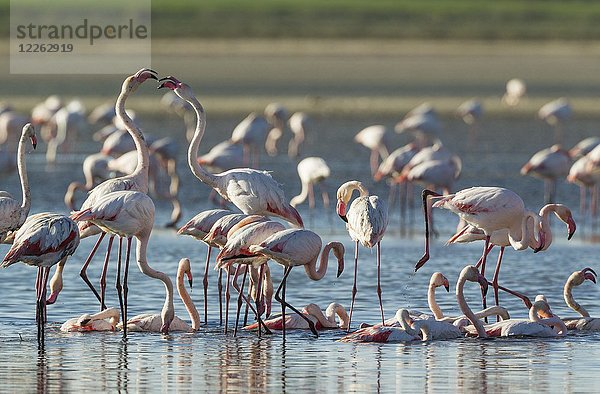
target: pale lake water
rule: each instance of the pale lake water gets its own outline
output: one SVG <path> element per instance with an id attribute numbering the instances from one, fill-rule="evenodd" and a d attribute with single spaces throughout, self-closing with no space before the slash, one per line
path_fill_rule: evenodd
<path id="1" fill-rule="evenodd" d="M 289 332 L 284 345 L 280 334 L 258 338 L 254 333 L 224 334 L 219 322 L 215 271 L 210 274 L 208 324 L 196 333 L 167 335 L 130 333 L 124 342 L 120 333 L 61 334 L 59 327 L 66 319 L 98 310 L 98 304 L 77 273 L 95 240 L 85 239 L 65 268 L 65 288 L 56 304 L 49 306 L 44 350 L 37 348 L 35 321 L 35 269 L 18 264 L 0 272 L 0 392 L 65 391 L 266 392 L 598 392 L 600 355 L 600 333 L 574 333 L 560 339 L 464 339 L 405 344 L 351 344 L 336 342 L 344 333 L 325 330 L 317 339 L 307 332 Z M 422 213 L 418 206 L 414 208 L 414 219 L 406 234 L 401 234 L 397 205 L 382 245 L 382 286 L 386 317 L 391 317 L 400 306 L 426 310 L 426 287 L 432 272 L 441 270 L 450 280 L 451 292 L 438 291 L 438 300 L 447 315 L 459 314 L 453 287 L 462 266 L 475 263 L 481 252 L 481 244 L 443 246 L 457 223 L 455 216 L 439 211 L 435 212 L 441 237 L 433 241 L 431 260 L 415 275 L 412 270 L 422 251 Z M 552 131 L 533 117 L 526 119 L 486 118 L 478 148 L 465 147 L 466 127 L 456 119 L 445 118 L 445 145 L 462 156 L 464 168 L 456 189 L 477 185 L 497 185 L 512 188 L 524 198 L 528 207 L 537 211 L 542 204 L 542 182 L 518 175 L 519 167 L 536 151 L 551 144 Z M 555 243 L 544 253 L 506 251 L 501 283 L 530 295 L 545 294 L 556 314 L 572 316 L 562 299 L 562 286 L 571 272 L 589 266 L 597 270 L 600 245 L 593 242 L 596 226 L 578 215 L 578 188 L 561 182 L 558 200 L 572 206 L 579 226 L 574 238 L 567 243 L 564 226 L 555 223 Z M 337 117 L 317 118 L 302 154 L 322 156 L 329 162 L 333 175 L 328 181 L 332 200 L 337 187 L 348 179 L 364 180 L 373 194 L 387 196 L 387 186 L 369 181 L 368 151 L 352 142 L 353 134 L 369 124 L 382 123 L 391 127 L 397 119 Z M 332 269 L 321 282 L 310 281 L 301 268 L 293 271 L 288 282 L 287 300 L 299 307 L 315 302 L 324 308 L 333 300 L 349 307 L 351 293 L 353 244 L 333 208 L 325 212 L 317 200 L 317 212 L 310 217 L 305 204 L 300 210 L 308 227 L 320 234 L 325 241 L 340 240 L 346 245 L 346 271 L 336 280 Z M 47 169 L 42 151 L 27 155 L 33 200 L 31 213 L 49 210 L 67 213 L 61 198 L 69 181 L 82 178 L 80 162 L 99 147 L 93 142 L 81 142 L 76 153 L 63 154 L 55 168 Z M 190 257 L 196 277 L 192 296 L 199 309 L 202 304 L 201 274 L 207 246 L 162 227 L 168 218 L 169 204 L 156 200 L 157 217 L 148 252 L 150 265 L 174 277 L 179 258 Z M 375 253 L 361 247 L 358 292 L 353 327 L 364 321 L 376 324 L 379 313 L 375 289 Z M 129 314 L 160 311 L 165 291 L 161 283 L 144 277 L 132 263 L 129 284 Z M 207 202 L 208 188 L 197 181 L 187 169 L 183 153 L 180 168 L 184 214 L 180 224 L 211 205 Z M 284 186 L 288 199 L 300 191 L 294 164 L 286 156 L 264 159 L 263 163 Z M 239 118 L 211 118 L 201 152 L 227 137 Z M 594 316 L 600 316 L 600 288 L 588 281 L 574 291 L 577 299 Z M 585 136 L 598 135 L 597 119 L 577 119 L 568 126 L 567 143 L 569 147 Z M 182 138 L 181 123 L 174 118 L 141 119 L 147 133 L 172 130 Z M 520 300 L 501 294 L 501 303 L 516 317 L 525 317 L 527 313 Z M 109 270 L 108 306 L 118 306 L 114 284 L 114 262 Z M 14 175 L 2 180 L 1 188 L 19 196 L 18 178 Z M 97 256 L 88 272 L 95 282 L 99 276 L 102 256 Z M 468 286 L 468 301 L 479 307 L 479 287 Z M 177 315 L 189 321 L 181 302 L 176 301 Z M 393 135 L 393 147 L 406 143 L 406 139 Z M 281 269 L 273 265 L 276 286 L 281 278 Z M 9 246 L 1 245 L 0 253 L 4 254 Z"/>

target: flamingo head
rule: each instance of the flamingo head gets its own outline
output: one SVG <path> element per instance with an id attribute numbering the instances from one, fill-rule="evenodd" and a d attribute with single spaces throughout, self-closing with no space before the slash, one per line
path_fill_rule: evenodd
<path id="1" fill-rule="evenodd" d="M 580 271 L 579 272 L 580 275 L 583 276 L 583 280 L 589 280 L 594 283 L 598 283 L 596 281 L 596 277 L 597 275 L 593 269 L 588 267 Z"/>
<path id="2" fill-rule="evenodd" d="M 139 71 L 127 78 L 125 80 L 122 87 L 122 91 L 127 91 L 130 93 L 134 92 L 140 85 L 148 79 L 158 80 L 158 74 L 154 70 L 147 68 L 143 68 L 139 70 Z"/>
<path id="3" fill-rule="evenodd" d="M 486 278 L 482 275 L 476 267 L 472 265 L 467 265 L 469 266 L 464 267 L 461 272 L 460 276 L 465 278 L 467 280 L 473 282 L 477 282 L 481 285 L 483 298 L 487 294 L 488 286 L 488 282 Z M 459 290 L 457 285 L 457 295 Z"/>
<path id="4" fill-rule="evenodd" d="M 190 86 L 180 81 L 176 78 L 172 76 L 168 76 L 159 80 L 160 83 L 157 89 L 166 88 L 173 90 L 182 100 L 189 101 L 196 99 Z"/>
<path id="5" fill-rule="evenodd" d="M 336 211 L 339 216 L 343 221 L 347 222 L 346 211 L 347 204 L 343 201 L 339 199 L 338 199 L 336 207 Z"/>
<path id="6" fill-rule="evenodd" d="M 449 282 L 447 278 L 441 273 L 440 272 L 436 272 L 432 274 L 430 281 L 430 286 L 437 287 L 443 286 L 446 290 L 448 293 L 449 291 Z"/>
<path id="7" fill-rule="evenodd" d="M 36 149 L 37 143 L 37 139 L 34 126 L 30 123 L 26 123 L 28 124 L 25 124 L 22 130 L 22 135 L 26 138 L 30 138 L 32 144 L 34 149 Z"/>
<path id="8" fill-rule="evenodd" d="M 337 277 L 339 277 L 343 272 L 345 265 L 344 256 L 345 252 L 345 248 L 344 245 L 338 242 L 335 242 L 333 246 L 333 251 L 338 261 L 338 270 L 336 276 Z"/>

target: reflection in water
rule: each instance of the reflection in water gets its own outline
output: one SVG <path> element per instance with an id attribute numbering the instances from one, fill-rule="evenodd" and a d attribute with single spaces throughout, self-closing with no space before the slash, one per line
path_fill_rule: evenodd
<path id="1" fill-rule="evenodd" d="M 48 391 L 48 370 L 46 354 L 43 346 L 38 350 L 37 359 L 36 367 L 37 365 L 37 375 L 36 373 L 37 379 L 36 378 L 37 385 L 37 393 L 43 393 Z"/>
<path id="2" fill-rule="evenodd" d="M 118 357 L 116 373 L 116 381 L 117 389 L 120 391 L 126 392 L 128 388 L 128 352 L 127 350 L 128 342 L 127 338 L 122 338 L 119 343 L 117 352 Z"/>

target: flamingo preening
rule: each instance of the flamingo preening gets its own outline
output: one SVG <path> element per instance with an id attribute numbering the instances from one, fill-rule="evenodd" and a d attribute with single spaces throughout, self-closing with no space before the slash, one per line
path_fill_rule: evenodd
<path id="1" fill-rule="evenodd" d="M 60 330 L 64 332 L 85 332 L 108 331 L 115 331 L 120 319 L 120 313 L 118 309 L 114 308 L 108 308 L 94 314 L 84 314 L 77 318 L 73 318 L 68 320 L 62 324 Z"/>
<path id="2" fill-rule="evenodd" d="M 202 182 L 214 189 L 226 200 L 232 203 L 246 214 L 274 215 L 282 218 L 299 227 L 303 226 L 302 219 L 296 209 L 289 205 L 280 186 L 271 176 L 268 172 L 247 168 L 239 168 L 216 174 L 209 173 L 199 164 L 197 159 L 199 146 L 205 132 L 206 120 L 206 115 L 202 106 L 197 100 L 189 86 L 172 77 L 162 78 L 160 88 L 169 88 L 192 106 L 197 116 L 197 124 L 195 133 L 188 150 L 188 163 L 194 175 Z"/>
<path id="3" fill-rule="evenodd" d="M 347 329 L 348 321 L 348 316 L 346 310 L 341 304 L 333 303 L 329 305 L 324 313 L 318 305 L 312 303 L 305 306 L 302 310 L 302 314 L 312 321 L 317 330 L 332 329 L 338 328 L 343 330 Z M 311 328 L 305 319 L 296 314 L 285 315 L 285 321 L 282 315 L 276 316 L 264 321 L 265 325 L 272 330 L 282 330 L 284 326 L 286 330 L 293 329 L 299 329 L 306 330 Z M 258 322 L 244 327 L 245 330 L 252 330 L 258 328 Z M 340 321 L 336 323 L 336 314 Z"/>
<path id="4" fill-rule="evenodd" d="M 337 193 L 337 205 L 336 210 L 341 219 L 346 222 L 346 227 L 352 240 L 355 241 L 355 255 L 354 278 L 350 311 L 350 321 L 351 321 L 357 288 L 357 279 L 358 247 L 359 243 L 369 248 L 377 246 L 377 290 L 382 320 L 382 324 L 385 324 L 383 305 L 381 294 L 380 276 L 381 258 L 380 242 L 384 235 L 389 221 L 388 214 L 387 204 L 377 196 L 373 195 L 369 195 L 368 191 L 360 181 L 348 181 L 339 187 Z M 359 192 L 359 197 L 352 202 L 349 208 L 347 208 L 349 202 L 355 190 Z"/>

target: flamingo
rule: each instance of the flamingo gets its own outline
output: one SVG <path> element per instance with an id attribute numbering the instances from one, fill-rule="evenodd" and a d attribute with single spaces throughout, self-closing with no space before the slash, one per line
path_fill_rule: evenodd
<path id="1" fill-rule="evenodd" d="M 385 324 L 380 282 L 380 273 L 381 259 L 380 242 L 383 237 L 388 224 L 388 212 L 386 203 L 377 196 L 368 194 L 368 191 L 360 181 L 348 181 L 340 186 L 337 191 L 337 205 L 336 210 L 338 214 L 346 223 L 346 227 L 352 240 L 355 241 L 355 254 L 354 279 L 352 293 L 352 299 L 350 311 L 350 321 L 351 321 L 357 288 L 357 277 L 358 249 L 359 241 L 363 246 L 371 248 L 377 244 L 377 291 L 382 319 L 382 323 Z M 352 203 L 347 210 L 347 206 L 352 196 L 354 190 L 358 190 L 360 195 Z"/>
<path id="2" fill-rule="evenodd" d="M 209 167 L 211 172 L 221 172 L 236 168 L 243 167 L 243 146 L 239 143 L 234 143 L 230 140 L 226 140 L 216 145 L 207 153 L 199 157 L 198 160 L 199 165 Z M 217 192 L 212 188 L 208 199 L 216 205 L 224 206 L 226 201 L 222 199 L 218 202 L 216 198 Z"/>
<path id="3" fill-rule="evenodd" d="M 52 95 L 47 97 L 44 101 L 34 106 L 31 112 L 31 123 L 35 126 L 39 126 L 42 139 L 47 142 L 53 137 L 54 130 L 51 120 L 55 113 L 63 107 L 63 103 L 60 97 L 56 95 Z"/>
<path id="4" fill-rule="evenodd" d="M 256 269 L 260 269 L 269 257 L 254 254 L 248 249 L 253 245 L 261 243 L 275 233 L 285 230 L 285 227 L 281 223 L 270 220 L 262 220 L 260 216 L 254 215 L 241 220 L 230 229 L 227 236 L 227 241 L 217 256 L 217 260 L 216 269 L 226 268 L 228 273 L 232 264 L 238 264 L 236 276 L 238 275 L 242 265 L 249 265 Z M 239 316 L 242 304 L 244 283 L 247 275 L 244 275 L 241 288 L 239 292 L 234 335 L 236 335 L 239 322 Z M 264 326 L 260 318 L 262 311 L 257 297 L 255 314 L 259 323 Z M 258 289 L 262 288 L 260 281 L 264 271 L 260 271 L 259 278 Z M 228 316 L 226 312 L 226 324 L 228 320 Z"/>
<path id="5" fill-rule="evenodd" d="M 285 308 L 288 307 L 305 320 L 314 334 L 318 336 L 316 329 L 312 321 L 304 316 L 294 307 L 285 300 L 285 291 L 287 279 L 293 267 L 298 266 L 304 266 L 307 276 L 312 280 L 316 281 L 320 280 L 325 276 L 328 265 L 329 252 L 332 248 L 338 261 L 338 269 L 336 278 L 340 276 L 344 268 L 344 246 L 339 242 L 328 242 L 321 252 L 322 241 L 320 237 L 312 231 L 303 229 L 289 229 L 275 233 L 261 242 L 248 247 L 249 253 L 258 256 L 262 256 L 266 259 L 271 259 L 285 268 L 283 278 L 275 293 L 275 299 L 281 303 L 282 312 L 284 339 L 285 337 Z M 316 263 L 320 253 L 319 267 L 317 268 Z M 283 296 L 279 295 L 283 288 Z"/>
<path id="6" fill-rule="evenodd" d="M 171 91 L 167 91 L 161 99 L 161 104 L 165 106 L 169 110 L 175 113 L 183 119 L 186 127 L 186 138 L 189 142 L 193 137 L 195 129 L 194 112 L 191 106 L 184 100 Z"/>
<path id="7" fill-rule="evenodd" d="M 569 150 L 569 156 L 572 158 L 578 158 L 586 155 L 597 146 L 600 145 L 600 137 L 589 137 L 584 139 L 577 143 L 574 147 Z"/>
<path id="8" fill-rule="evenodd" d="M 88 123 L 92 125 L 104 125 L 112 123 L 112 120 L 116 115 L 114 103 L 110 100 L 99 105 L 93 109 L 87 118 Z"/>
<path id="9" fill-rule="evenodd" d="M 81 332 L 104 331 L 115 331 L 117 325 L 120 319 L 120 313 L 118 309 L 114 308 L 108 308 L 95 314 L 84 314 L 77 318 L 70 319 L 61 325 L 60 330 L 64 332 Z"/>
<path id="10" fill-rule="evenodd" d="M 16 167 L 16 162 L 14 159 L 14 154 L 17 147 L 19 134 L 25 125 L 31 121 L 28 116 L 18 113 L 9 108 L 0 113 L 0 146 L 4 147 L 4 152 L 10 155 L 10 165 L 9 169 L 14 170 Z M 3 167 L 2 171 L 7 171 Z"/>
<path id="11" fill-rule="evenodd" d="M 303 227 L 302 219 L 297 210 L 287 203 L 282 189 L 268 172 L 245 168 L 234 169 L 218 174 L 211 174 L 204 170 L 197 160 L 199 146 L 205 131 L 206 121 L 206 115 L 202 106 L 195 97 L 189 86 L 172 77 L 162 78 L 160 88 L 169 88 L 192 105 L 197 115 L 197 124 L 196 131 L 188 150 L 188 163 L 193 174 L 202 182 L 214 189 L 226 200 L 231 202 L 245 214 L 261 214 L 278 216 L 299 227 Z"/>
<path id="12" fill-rule="evenodd" d="M 85 183 L 75 181 L 70 183 L 65 194 L 64 199 L 66 206 L 73 211 L 75 208 L 75 193 L 78 189 L 87 192 L 94 188 L 98 184 L 112 177 L 111 171 L 109 170 L 108 165 L 113 158 L 102 153 L 96 153 L 90 155 L 85 158 L 82 166 L 85 180 Z"/>
<path id="13" fill-rule="evenodd" d="M 568 329 L 571 329 L 583 331 L 600 331 L 600 318 L 592 318 L 584 307 L 577 302 L 575 300 L 572 294 L 572 288 L 583 284 L 586 279 L 596 284 L 596 274 L 594 270 L 588 267 L 580 271 L 573 272 L 569 277 L 564 286 L 563 295 L 566 304 L 572 309 L 581 315 L 581 317 L 575 318 L 565 318 L 563 319 Z"/>
<path id="14" fill-rule="evenodd" d="M 265 149 L 270 156 L 276 156 L 278 152 L 277 147 L 277 143 L 283 134 L 285 127 L 285 123 L 288 117 L 288 111 L 282 104 L 273 102 L 267 105 L 264 112 L 267 121 L 272 128 L 268 134 L 265 143 Z"/>
<path id="15" fill-rule="evenodd" d="M 185 225 L 178 229 L 177 234 L 182 235 L 188 235 L 193 237 L 206 243 L 207 247 L 207 254 L 204 272 L 203 282 L 204 298 L 204 321 L 207 322 L 208 298 L 208 275 L 209 265 L 212 247 L 217 245 L 203 240 L 217 220 L 227 215 L 231 215 L 233 212 L 221 209 L 215 209 L 201 212 L 188 221 Z M 221 283 L 221 279 L 219 277 L 219 284 Z M 219 296 L 221 293 L 219 290 Z"/>
<path id="16" fill-rule="evenodd" d="M 124 80 L 121 90 L 116 102 L 115 109 L 118 117 L 123 123 L 125 127 L 133 139 L 137 150 L 137 165 L 135 169 L 131 174 L 120 177 L 107 180 L 103 182 L 91 190 L 87 198 L 81 206 L 81 210 L 85 210 L 95 205 L 97 201 L 101 199 L 106 195 L 114 191 L 127 190 L 132 190 L 144 193 L 148 193 L 148 176 L 149 158 L 147 146 L 142 132 L 138 126 L 134 123 L 125 110 L 125 103 L 130 94 L 134 92 L 140 85 L 148 79 L 158 79 L 155 71 L 144 68 Z M 89 255 L 83 265 L 80 275 L 84 281 L 92 291 L 101 304 L 101 309 L 104 309 L 102 303 L 101 297 L 87 277 L 87 268 L 106 233 L 100 232 L 101 234 Z M 110 251 L 114 234 L 109 241 L 105 262 L 106 265 L 110 256 Z M 96 234 L 100 231 L 95 229 L 86 231 L 86 236 Z M 88 225 L 84 223 L 79 225 L 81 230 L 85 229 Z M 103 293 L 106 285 L 101 283 L 101 292 Z"/>
<path id="17" fill-rule="evenodd" d="M 302 314 L 312 321 L 317 330 L 330 329 L 334 329 L 338 328 L 344 330 L 348 329 L 348 316 L 346 311 L 342 305 L 338 303 L 332 303 L 326 308 L 325 315 L 318 305 L 312 303 L 305 306 L 302 310 Z M 284 323 L 281 315 L 264 321 L 265 325 L 272 330 L 282 330 L 285 325 L 286 329 L 297 329 L 306 330 L 310 328 L 305 319 L 302 318 L 298 315 L 295 314 L 291 315 L 286 315 Z M 255 330 L 258 326 L 258 322 L 244 327 L 245 330 Z M 339 324 L 336 320 L 336 314 L 339 318 Z"/>
<path id="18" fill-rule="evenodd" d="M 361 328 L 339 339 L 340 342 L 363 342 L 386 343 L 408 342 L 419 341 L 426 341 L 431 339 L 428 324 L 418 324 L 416 329 L 410 324 L 412 320 L 409 315 L 409 311 L 405 309 L 399 309 L 396 313 L 396 320 L 401 323 L 401 327 L 387 326 L 378 325 L 374 326 Z"/>
<path id="19" fill-rule="evenodd" d="M 411 111 L 404 119 L 395 125 L 395 132 L 401 134 L 407 132 L 409 132 L 413 134 L 420 145 L 425 146 L 429 145 L 434 141 L 438 140 L 442 129 L 440 122 L 433 107 L 423 107 L 423 109 L 415 112 L 415 110 Z"/>
<path id="20" fill-rule="evenodd" d="M 471 99 L 462 103 L 457 109 L 456 114 L 461 117 L 466 124 L 470 126 L 469 131 L 469 145 L 472 146 L 476 142 L 479 128 L 479 123 L 484 114 L 484 110 L 481 101 L 475 99 Z"/>
<path id="21" fill-rule="evenodd" d="M 23 128 L 19 142 L 17 155 L 18 161 L 18 171 L 20 179 L 22 192 L 22 201 L 20 202 L 14 199 L 9 193 L 5 192 L 0 196 L 0 243 L 5 241 L 8 232 L 17 230 L 25 221 L 29 212 L 31 204 L 31 197 L 27 173 L 25 157 L 25 144 L 29 138 L 35 150 L 37 144 L 37 140 L 34 128 L 29 122 Z"/>
<path id="22" fill-rule="evenodd" d="M 374 175 L 378 169 L 379 163 L 379 155 L 384 161 L 389 155 L 388 146 L 388 136 L 386 127 L 382 125 L 373 125 L 363 129 L 356 134 L 354 138 L 354 141 L 366 147 L 371 150 L 370 161 L 371 174 Z"/>
<path id="23" fill-rule="evenodd" d="M 186 322 L 175 315 L 169 327 L 169 331 L 174 332 L 191 332 L 200 329 L 200 319 L 199 314 L 190 296 L 185 287 L 184 280 L 184 276 L 187 276 L 191 288 L 192 284 L 192 276 L 190 260 L 187 258 L 182 258 L 179 262 L 178 266 L 176 283 L 178 292 L 183 303 L 190 317 L 191 322 L 191 326 Z M 163 332 L 163 319 L 161 314 L 151 314 L 147 313 L 135 316 L 126 321 L 127 330 L 133 331 L 156 332 Z M 172 298 L 172 295 L 167 294 L 167 299 Z"/>
<path id="24" fill-rule="evenodd" d="M 526 93 L 526 84 L 522 79 L 514 78 L 507 81 L 506 86 L 506 91 L 502 98 L 502 102 L 512 107 L 516 106 Z"/>
<path id="25" fill-rule="evenodd" d="M 544 203 L 548 204 L 554 202 L 556 191 L 556 182 L 557 178 L 562 178 L 568 175 L 571 164 L 571 158 L 568 151 L 562 149 L 560 145 L 553 145 L 552 147 L 541 150 L 534 154 L 531 158 L 520 170 L 521 175 L 529 175 L 540 178 L 544 180 Z"/>
<path id="26" fill-rule="evenodd" d="M 323 205 L 326 210 L 329 206 L 329 197 L 327 192 L 322 185 L 326 179 L 330 176 L 331 171 L 325 160 L 320 157 L 307 157 L 298 163 L 297 169 L 302 185 L 301 193 L 291 199 L 290 204 L 293 208 L 305 201 L 308 196 L 310 210 L 314 209 L 315 203 L 313 187 L 314 184 L 319 184 L 322 193 Z"/>
<path id="27" fill-rule="evenodd" d="M 38 268 L 36 283 L 36 319 L 38 331 L 38 341 L 43 341 L 44 335 L 44 326 L 46 319 L 46 286 L 50 269 L 54 265 L 66 259 L 75 252 L 80 240 L 78 228 L 74 221 L 63 215 L 52 213 L 40 213 L 27 218 L 21 227 L 16 231 L 13 243 L 11 247 L 0 264 L 1 269 L 20 261 L 28 265 L 34 266 Z"/>
<path id="28" fill-rule="evenodd" d="M 555 139 L 557 143 L 561 143 L 563 139 L 564 129 L 564 124 L 568 121 L 572 114 L 571 106 L 566 98 L 559 98 L 544 105 L 539 109 L 538 114 L 539 118 L 555 128 Z"/>
<path id="29" fill-rule="evenodd" d="M 527 223 L 530 218 L 535 218 L 536 214 L 525 209 L 523 200 L 515 193 L 508 189 L 497 187 L 473 187 L 445 196 L 440 196 L 428 190 L 423 190 L 423 199 L 425 218 L 426 245 L 424 254 L 415 266 L 415 272 L 429 260 L 429 198 L 440 199 L 432 206 L 447 209 L 455 213 L 468 224 L 484 232 L 485 244 L 481 259 L 478 264 L 484 274 L 487 255 L 493 233 L 500 230 L 507 232 L 508 242 L 515 250 L 523 250 L 528 248 L 533 241 L 527 232 Z M 545 250 L 551 243 L 551 231 L 549 227 L 548 216 L 550 211 L 560 210 L 567 223 L 569 232 L 568 239 L 570 239 L 575 231 L 576 227 L 569 209 L 559 204 L 541 208 L 539 217 L 546 218 L 542 223 L 539 232 L 540 242 L 536 246 L 536 251 Z M 523 295 L 501 287 L 494 280 L 494 287 L 508 292 L 522 299 L 529 309 L 531 302 Z M 499 264 L 494 275 L 496 279 L 499 271 Z M 452 239 L 461 235 L 459 231 Z M 501 239 L 498 244 L 505 243 Z"/>
<path id="30" fill-rule="evenodd" d="M 310 122 L 310 118 L 306 113 L 302 112 L 296 112 L 290 116 L 288 123 L 291 130 L 293 134 L 293 138 L 289 141 L 288 148 L 288 156 L 291 158 L 296 158 L 299 154 L 300 146 L 305 139 L 306 133 Z"/>
<path id="31" fill-rule="evenodd" d="M 567 182 L 578 184 L 580 188 L 580 214 L 584 217 L 586 210 L 586 199 L 587 189 L 590 189 L 590 213 L 595 217 L 597 210 L 597 194 L 598 196 L 597 184 L 600 179 L 594 172 L 591 160 L 588 155 L 584 155 L 574 162 L 569 171 L 567 178 Z"/>
<path id="32" fill-rule="evenodd" d="M 105 233 L 111 233 L 111 238 L 117 235 L 122 238 L 127 238 L 127 245 L 124 271 L 123 284 L 121 284 L 121 247 L 119 247 L 119 254 L 116 285 L 120 303 L 123 321 L 127 322 L 127 305 L 129 260 L 132 238 L 135 237 L 137 241 L 136 258 L 139 269 L 145 275 L 163 282 L 167 293 L 161 316 L 162 320 L 161 333 L 167 333 L 174 316 L 173 296 L 172 291 L 173 287 L 170 278 L 165 274 L 151 268 L 148 264 L 146 252 L 154 220 L 154 214 L 155 208 L 151 198 L 144 193 L 126 190 L 109 193 L 96 200 L 94 204 L 79 211 L 74 212 L 71 216 L 75 221 L 89 221 L 97 226 Z M 101 283 L 104 290 L 108 261 L 106 258 L 103 269 Z M 101 292 L 101 299 L 102 309 L 104 309 L 104 291 Z M 127 324 L 123 329 L 123 335 L 126 336 Z"/>
<path id="33" fill-rule="evenodd" d="M 266 137 L 269 130 L 269 125 L 267 121 L 264 117 L 260 116 L 253 112 L 241 121 L 234 129 L 231 136 L 231 141 L 235 143 L 242 143 L 244 150 L 244 162 L 247 166 L 251 163 L 256 168 L 259 164 L 260 153 L 257 147 L 265 144 Z M 195 108 L 193 102 L 188 101 L 192 106 L 199 118 L 198 108 Z M 198 132 L 198 120 L 197 123 L 195 136 Z M 174 90 L 176 94 L 180 95 L 177 90 Z M 183 99 L 187 101 L 185 97 L 179 96 Z M 162 86 L 171 88 L 163 84 Z M 202 109 L 201 113 L 205 112 Z M 189 143 L 194 143 L 193 140 Z M 168 79 L 173 77 L 166 77 Z"/>
<path id="34" fill-rule="evenodd" d="M 449 194 L 453 188 L 454 183 L 460 174 L 461 170 L 461 166 L 457 167 L 456 162 L 437 160 L 431 160 L 419 164 L 413 167 L 398 178 L 398 182 L 404 182 L 406 181 L 421 184 L 428 188 L 435 190 L 441 188 L 445 194 Z"/>
<path id="35" fill-rule="evenodd" d="M 80 130 L 86 126 L 85 108 L 83 104 L 80 100 L 73 100 L 57 111 L 51 119 L 52 126 L 56 128 L 56 135 L 48 141 L 46 156 L 47 163 L 52 164 L 56 163 L 56 154 L 60 145 L 67 143 L 67 146 L 76 139 Z"/>

